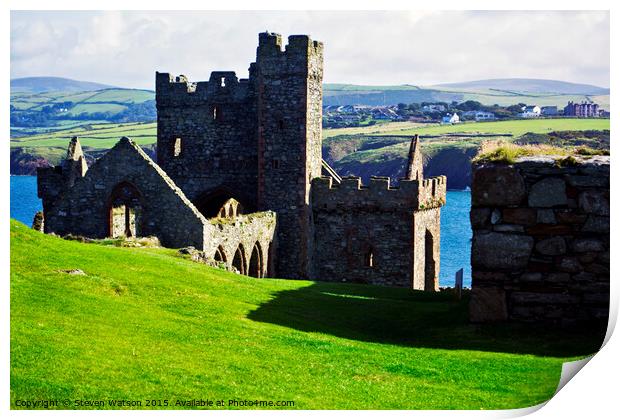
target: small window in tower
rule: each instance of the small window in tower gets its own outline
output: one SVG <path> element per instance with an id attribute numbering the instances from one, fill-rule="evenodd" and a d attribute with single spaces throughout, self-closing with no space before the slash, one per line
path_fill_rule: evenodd
<path id="1" fill-rule="evenodd" d="M 374 265 L 374 256 L 372 248 L 366 252 L 366 253 L 364 257 L 364 265 L 367 267 L 372 268 Z"/>
<path id="2" fill-rule="evenodd" d="M 221 87 L 225 87 L 226 86 L 225 77 L 221 77 L 220 84 Z"/>
<path id="3" fill-rule="evenodd" d="M 178 157 L 181 153 L 182 147 L 182 139 L 179 137 L 178 137 L 174 140 L 173 147 L 173 155 L 174 157 Z"/>
<path id="4" fill-rule="evenodd" d="M 214 106 L 213 111 L 213 120 L 215 121 L 219 121 L 222 119 L 222 115 L 221 110 L 219 106 Z"/>
<path id="5" fill-rule="evenodd" d="M 284 122 L 281 118 L 278 122 L 278 126 L 279 130 L 283 130 L 284 128 Z"/>
<path id="6" fill-rule="evenodd" d="M 273 159 L 272 162 L 272 169 L 279 169 L 279 160 L 277 159 Z"/>

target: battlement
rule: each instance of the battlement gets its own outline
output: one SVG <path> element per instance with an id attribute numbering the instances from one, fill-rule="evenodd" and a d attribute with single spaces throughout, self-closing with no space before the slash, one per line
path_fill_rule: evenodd
<path id="1" fill-rule="evenodd" d="M 363 185 L 360 177 L 352 176 L 343 177 L 340 184 L 333 182 L 333 178 L 324 176 L 319 178 L 315 178 L 312 183 L 313 205 L 315 209 L 330 211 L 341 209 L 363 208 L 383 210 L 396 210 L 411 211 L 439 207 L 445 203 L 446 191 L 446 176 L 441 176 L 420 181 L 416 180 L 401 179 L 398 186 L 392 186 L 389 177 L 371 177 L 369 185 Z"/>
<path id="2" fill-rule="evenodd" d="M 425 209 L 439 207 L 446 203 L 447 177 L 445 176 L 432 177 L 434 178 L 423 179 L 422 184 L 419 189 L 418 193 L 419 201 L 419 209 Z"/>
<path id="3" fill-rule="evenodd" d="M 314 41 L 307 35 L 290 35 L 288 38 L 288 42 L 283 51 L 282 37 L 280 34 L 267 32 L 259 33 L 259 45 L 257 51 L 257 57 L 262 56 L 271 56 L 280 54 L 297 55 L 308 55 L 308 53 L 317 53 L 323 51 L 323 43 L 319 41 Z"/>
<path id="4" fill-rule="evenodd" d="M 213 71 L 208 81 L 190 82 L 187 77 L 183 75 L 175 76 L 169 73 L 156 72 L 156 99 L 158 105 L 169 105 L 174 106 L 197 105 L 214 102 L 218 103 L 227 102 L 245 102 L 254 94 L 249 79 L 238 79 L 235 72 L 231 71 Z"/>

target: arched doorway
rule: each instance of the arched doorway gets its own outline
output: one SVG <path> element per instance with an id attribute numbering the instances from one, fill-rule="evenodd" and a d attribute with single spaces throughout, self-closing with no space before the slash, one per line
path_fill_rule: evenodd
<path id="1" fill-rule="evenodd" d="M 262 250 L 259 242 L 256 242 L 252 250 L 249 266 L 248 275 L 254 277 L 258 278 L 262 278 L 264 274 L 263 267 L 262 254 Z"/>
<path id="2" fill-rule="evenodd" d="M 114 238 L 119 237 L 136 237 L 142 235 L 142 201 L 140 192 L 134 185 L 128 182 L 121 182 L 114 187 L 111 193 L 109 201 L 109 236 Z"/>
<path id="3" fill-rule="evenodd" d="M 426 230 L 425 237 L 425 280 L 424 291 L 436 291 L 436 279 L 437 275 L 436 270 L 436 266 L 434 252 L 434 238 L 432 234 L 429 230 Z"/>
<path id="4" fill-rule="evenodd" d="M 237 271 L 241 274 L 245 275 L 246 273 L 246 261 L 244 249 L 242 244 L 240 244 L 235 252 L 234 257 L 232 262 L 232 266 L 237 269 Z"/>
<path id="5" fill-rule="evenodd" d="M 233 194 L 227 189 L 221 188 L 208 193 L 204 193 L 199 196 L 192 202 L 205 218 L 223 217 L 233 217 L 242 214 L 244 207 L 241 202 L 234 198 Z"/>
<path id="6" fill-rule="evenodd" d="M 227 260 L 226 257 L 224 250 L 221 245 L 216 249 L 216 250 L 213 258 L 215 262 L 220 263 L 226 263 Z"/>

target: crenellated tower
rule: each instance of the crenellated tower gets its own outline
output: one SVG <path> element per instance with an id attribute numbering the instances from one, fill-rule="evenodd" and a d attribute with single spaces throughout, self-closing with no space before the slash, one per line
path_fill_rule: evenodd
<path id="1" fill-rule="evenodd" d="M 272 33 L 260 33 L 257 52 L 256 77 L 258 128 L 258 209 L 273 210 L 278 214 L 277 243 L 279 251 L 275 262 L 277 276 L 287 278 L 312 278 L 313 224 L 310 197 L 311 180 L 321 175 L 323 44 L 312 40 L 307 35 L 293 35 L 288 38 L 288 44 L 283 48 L 281 35 Z"/>

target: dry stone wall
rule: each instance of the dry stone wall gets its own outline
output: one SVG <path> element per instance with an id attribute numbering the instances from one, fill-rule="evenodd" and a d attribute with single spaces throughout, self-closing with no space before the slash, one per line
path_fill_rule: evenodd
<path id="1" fill-rule="evenodd" d="M 538 157 L 522 158 L 512 165 L 497 163 L 474 164 L 473 169 L 471 221 L 473 233 L 472 254 L 472 296 L 470 304 L 470 319 L 476 322 L 506 320 L 539 321 L 557 324 L 572 324 L 578 322 L 607 321 L 609 306 L 610 188 L 608 155 L 588 158 L 570 158 Z"/>

